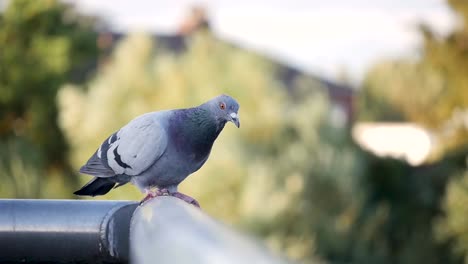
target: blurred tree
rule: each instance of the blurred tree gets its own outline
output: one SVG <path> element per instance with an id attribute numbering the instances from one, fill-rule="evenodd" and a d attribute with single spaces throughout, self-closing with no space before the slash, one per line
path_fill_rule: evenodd
<path id="1" fill-rule="evenodd" d="M 468 263 L 468 246 L 467 239 L 468 237 L 466 229 L 468 223 L 466 217 L 468 213 L 466 205 L 468 201 L 468 193 L 467 189 L 468 179 L 467 173 L 466 172 L 458 177 L 451 181 L 448 187 L 446 199 L 444 201 L 444 207 L 446 215 L 445 217 L 440 217 L 436 223 L 435 221 L 435 228 L 438 239 L 442 242 L 452 241 L 454 245 L 452 249 L 453 254 L 463 259 L 463 263 Z"/>
<path id="2" fill-rule="evenodd" d="M 429 127 L 437 129 L 441 137 L 441 141 L 450 148 L 468 144 L 468 36 L 468 2 L 457 0 L 449 0 L 448 2 L 461 19 L 461 24 L 451 33 L 445 38 L 441 38 L 434 34 L 426 27 L 422 27 L 422 31 L 424 35 L 424 55 L 422 63 L 435 70 L 439 75 L 442 80 L 442 85 L 440 85 L 437 92 L 438 100 L 436 101 L 437 107 L 431 107 L 431 114 L 426 116 L 423 120 Z"/>
<path id="3" fill-rule="evenodd" d="M 66 85 L 59 93 L 60 124 L 71 145 L 72 161 L 76 168 L 85 162 L 105 137 L 139 114 L 162 109 L 193 106 L 222 93 L 230 94 L 240 101 L 241 130 L 227 126 L 215 145 L 210 159 L 203 168 L 181 184 L 181 190 L 197 198 L 207 212 L 224 220 L 241 226 L 263 236 L 273 248 L 285 250 L 289 256 L 310 263 L 315 262 L 316 240 L 338 247 L 342 244 L 335 236 L 346 231 L 353 213 L 352 207 L 359 199 L 352 199 L 361 164 L 355 155 L 345 131 L 334 128 L 329 122 L 327 97 L 319 92 L 324 89 L 305 81 L 298 81 L 294 90 L 296 97 L 288 96 L 286 87 L 274 78 L 276 66 L 265 59 L 253 53 L 233 47 L 217 39 L 206 30 L 202 30 L 187 38 L 187 52 L 177 56 L 166 53 L 146 35 L 138 34 L 129 36 L 117 46 L 110 61 L 88 85 L 87 91 L 82 86 Z M 141 194 L 132 186 L 125 186 L 112 191 L 102 199 L 141 199 Z M 83 183 L 88 180 L 90 176 L 83 176 Z"/>
<path id="4" fill-rule="evenodd" d="M 67 145 L 57 123 L 56 91 L 62 83 L 73 79 L 82 67 L 96 56 L 96 34 L 92 32 L 94 19 L 78 15 L 71 6 L 55 0 L 30 1 L 26 0 L 11 0 L 0 16 L 0 175 L 2 181 L 0 192 L 3 197 L 51 197 L 68 196 L 69 191 L 64 191 L 64 186 L 69 186 L 73 188 L 76 177 L 72 174 L 66 157 Z M 64 179 L 68 184 L 62 184 Z"/>
<path id="5" fill-rule="evenodd" d="M 426 26 L 421 26 L 421 31 L 424 37 L 424 43 L 421 60 L 400 60 L 380 63 L 370 70 L 364 82 L 362 93 L 359 102 L 360 120 L 406 120 L 421 124 L 433 131 L 439 142 L 439 157 L 446 151 L 468 144 L 468 24 L 467 1 L 451 0 L 448 4 L 460 15 L 462 24 L 445 38 L 435 34 Z"/>
<path id="6" fill-rule="evenodd" d="M 443 88 L 443 80 L 439 73 L 433 69 L 418 62 L 407 60 L 402 60 L 398 61 L 382 62 L 373 67 L 368 73 L 364 82 L 359 99 L 359 119 L 366 121 L 411 121 L 427 125 L 428 120 L 430 115 L 424 114 L 427 109 L 434 109 L 437 101 L 440 100 L 440 92 Z"/>
<path id="7" fill-rule="evenodd" d="M 365 196 L 364 203 L 353 225 L 350 237 L 349 253 L 356 263 L 459 263 L 459 258 L 452 256 L 450 250 L 452 245 L 450 241 L 442 241 L 437 239 L 437 235 L 433 230 L 433 224 L 435 220 L 442 216 L 440 203 L 444 196 L 446 185 L 451 175 L 461 170 L 460 155 L 440 160 L 434 163 L 414 167 L 401 160 L 379 158 L 369 154 L 367 158 L 368 165 L 366 174 L 362 182 L 363 192 Z"/>
<path id="8" fill-rule="evenodd" d="M 359 99 L 359 116 L 360 120 L 387 121 L 404 120 L 418 123 L 428 128 L 436 138 L 436 150 L 430 163 L 415 169 L 401 162 L 370 159 L 370 167 L 365 180 L 368 196 L 365 203 L 370 215 L 380 211 L 385 215 L 379 217 L 381 222 L 377 226 L 385 232 L 375 233 L 365 248 L 383 256 L 388 255 L 393 262 L 418 263 L 460 263 L 460 256 L 468 259 L 467 235 L 465 231 L 468 222 L 462 220 L 466 215 L 466 206 L 461 201 L 468 199 L 468 193 L 465 188 L 466 176 L 461 177 L 457 175 L 466 175 L 466 163 L 468 140 L 468 23 L 468 1 L 448 0 L 449 5 L 461 16 L 461 23 L 454 31 L 445 37 L 438 36 L 422 25 L 421 30 L 424 37 L 424 48 L 419 59 L 404 59 L 381 62 L 371 69 L 365 79 L 362 92 Z M 362 216 L 362 220 L 358 221 L 358 230 L 363 230 L 371 217 Z M 378 246 L 379 250 L 387 249 L 381 253 L 371 247 L 371 243 Z M 449 255 L 454 244 L 456 255 Z M 357 232 L 355 236 L 360 236 L 362 232 Z"/>

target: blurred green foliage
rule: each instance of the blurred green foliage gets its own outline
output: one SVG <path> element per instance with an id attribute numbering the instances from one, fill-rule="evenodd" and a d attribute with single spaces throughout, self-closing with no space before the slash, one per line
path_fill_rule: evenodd
<path id="1" fill-rule="evenodd" d="M 55 189 L 55 185 L 64 185 L 63 180 L 71 187 L 76 185 L 76 178 L 71 171 L 66 155 L 67 144 L 57 124 L 57 107 L 55 101 L 57 91 L 61 84 L 72 79 L 72 72 L 96 56 L 95 34 L 92 30 L 93 19 L 80 16 L 74 12 L 72 8 L 60 2 L 51 0 L 32 1 L 22 0 L 12 0 L 0 15 L 0 166 L 1 192 L 3 197 L 63 197 L 69 196 L 68 192 L 62 192 L 63 188 Z"/>
<path id="2" fill-rule="evenodd" d="M 383 167 L 373 169 L 369 167 L 367 184 L 372 183 L 373 187 L 366 191 L 368 195 L 379 196 L 386 195 L 387 220 L 389 225 L 384 229 L 388 236 L 393 254 L 399 250 L 409 253 L 402 259 L 395 259 L 395 262 L 420 263 L 468 263 L 467 205 L 463 201 L 468 200 L 468 189 L 466 188 L 468 147 L 468 8 L 468 2 L 459 0 L 451 0 L 447 2 L 460 17 L 460 25 L 446 36 L 442 37 L 435 34 L 426 26 L 421 26 L 421 31 L 424 38 L 423 50 L 419 59 L 402 59 L 390 61 L 383 61 L 371 69 L 366 77 L 358 101 L 358 115 L 360 120 L 382 121 L 408 121 L 417 123 L 427 128 L 434 137 L 435 148 L 428 164 L 413 169 L 405 164 L 399 164 L 379 161 Z M 375 178 L 380 174 L 385 176 Z"/>
<path id="3" fill-rule="evenodd" d="M 418 123 L 430 129 L 438 143 L 434 154 L 436 158 L 441 156 L 446 152 L 468 144 L 468 31 L 468 16 L 467 9 L 468 3 L 464 1 L 452 0 L 448 2 L 460 16 L 462 24 L 445 38 L 434 34 L 427 26 L 421 25 L 421 31 L 424 38 L 424 42 L 421 59 L 404 59 L 380 62 L 372 68 L 365 79 L 358 104 L 360 120 L 401 121 L 403 120 Z"/>

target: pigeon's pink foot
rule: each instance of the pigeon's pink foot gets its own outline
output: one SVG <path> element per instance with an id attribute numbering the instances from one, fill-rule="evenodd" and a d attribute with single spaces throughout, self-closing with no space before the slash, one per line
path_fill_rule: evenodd
<path id="1" fill-rule="evenodd" d="M 199 208 L 200 208 L 200 206 L 198 202 L 193 198 L 189 196 L 179 192 L 174 192 L 169 194 L 172 195 L 170 196 L 176 197 L 182 200 Z"/>
<path id="2" fill-rule="evenodd" d="M 145 202 L 152 199 L 157 196 L 156 192 L 155 192 L 151 190 L 145 190 L 145 192 L 146 196 L 141 200 L 139 204 L 141 205 Z"/>
<path id="3" fill-rule="evenodd" d="M 159 189 L 155 191 L 149 190 L 145 190 L 146 196 L 140 201 L 140 205 L 144 204 L 143 203 L 156 197 L 159 196 L 169 195 L 169 193 L 167 189 L 163 189 L 159 190 Z"/>

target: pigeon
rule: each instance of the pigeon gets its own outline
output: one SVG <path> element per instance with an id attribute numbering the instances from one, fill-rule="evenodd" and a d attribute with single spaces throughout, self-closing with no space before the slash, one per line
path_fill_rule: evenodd
<path id="1" fill-rule="evenodd" d="M 195 206 L 200 207 L 199 203 L 193 198 L 177 191 L 178 185 L 187 177 L 201 168 L 207 160 L 215 141 L 227 122 L 233 122 L 239 129 L 240 125 L 238 112 L 240 106 L 235 99 L 227 95 L 220 95 L 196 107 L 181 109 L 157 111 L 144 114 L 135 118 L 119 130 L 108 137 L 80 170 L 81 173 L 91 175 L 95 177 L 73 194 L 91 196 L 104 195 L 114 188 L 130 183 L 136 186 L 146 195 L 141 202 L 142 203 L 157 196 L 168 195 L 179 198 Z"/>

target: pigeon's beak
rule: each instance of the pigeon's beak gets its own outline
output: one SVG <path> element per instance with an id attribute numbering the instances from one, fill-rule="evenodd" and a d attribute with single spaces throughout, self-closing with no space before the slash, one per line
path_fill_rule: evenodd
<path id="1" fill-rule="evenodd" d="M 239 128 L 240 127 L 240 123 L 238 114 L 233 112 L 233 113 L 230 114 L 231 119 L 229 120 L 232 122 Z"/>

